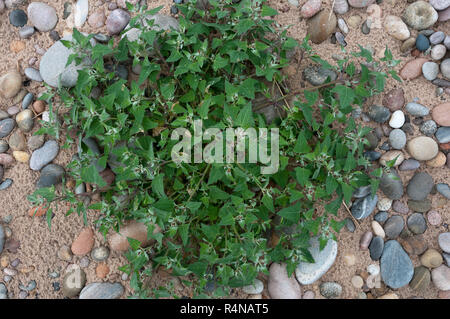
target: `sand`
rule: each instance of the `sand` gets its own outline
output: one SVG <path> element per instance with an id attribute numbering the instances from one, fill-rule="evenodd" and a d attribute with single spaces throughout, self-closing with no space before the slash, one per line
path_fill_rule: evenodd
<path id="1" fill-rule="evenodd" d="M 20 241 L 21 245 L 17 253 L 12 254 L 5 251 L 1 255 L 9 255 L 10 260 L 20 258 L 22 266 L 33 266 L 35 270 L 28 273 L 19 273 L 7 285 L 9 291 L 17 298 L 19 291 L 19 283 L 26 284 L 31 280 L 37 281 L 37 287 L 28 298 L 63 298 L 62 291 L 53 291 L 52 282 L 60 282 L 65 270 L 69 264 L 79 263 L 79 257 L 73 257 L 71 263 L 60 260 L 57 256 L 58 249 L 63 245 L 70 246 L 73 240 L 84 226 L 81 217 L 74 214 L 65 217 L 68 208 L 63 202 L 54 208 L 54 217 L 49 231 L 45 218 L 29 218 L 28 211 L 31 206 L 27 199 L 27 195 L 33 192 L 39 174 L 31 170 L 26 164 L 16 163 L 13 167 L 6 169 L 4 178 L 12 178 L 15 182 L 9 189 L 2 191 L 0 199 L 0 219 L 10 214 L 14 218 L 8 226 L 12 231 L 12 237 Z M 350 233 L 344 228 L 338 236 L 339 244 L 337 260 L 331 269 L 315 284 L 303 287 L 304 291 L 311 289 L 315 291 L 317 298 L 321 298 L 318 289 L 320 283 L 326 281 L 336 281 L 343 286 L 342 298 L 356 298 L 360 290 L 352 287 L 350 280 L 357 271 L 366 269 L 367 265 L 377 262 L 371 261 L 368 251 L 359 251 L 359 239 L 362 233 L 370 229 L 371 218 L 366 218 L 354 233 Z M 16 54 L 10 50 L 11 41 L 20 40 L 17 29 L 8 23 L 8 10 L 0 14 L 0 75 L 19 66 L 22 70 L 28 66 L 28 61 L 31 57 L 42 58 L 35 51 L 35 44 L 45 50 L 53 44 L 48 33 L 37 33 L 27 40 L 22 40 L 25 44 L 25 49 Z M 402 60 L 397 69 L 412 57 L 400 57 L 401 42 L 390 37 L 381 29 L 372 30 L 369 35 L 365 35 L 358 29 L 351 29 L 346 38 L 348 45 L 345 49 L 348 53 L 357 49 L 357 44 L 370 45 L 375 49 L 376 55 L 387 46 L 392 50 L 396 59 Z M 405 92 L 405 98 L 408 103 L 416 96 L 420 99 L 420 103 L 426 105 L 431 109 L 449 98 L 448 94 L 441 97 L 435 97 L 435 86 L 421 77 L 412 81 L 407 81 L 402 84 L 392 81 L 387 82 L 387 89 L 401 85 Z M 300 6 L 307 1 L 301 0 L 298 9 L 284 0 L 270 0 L 270 5 L 278 9 L 290 8 L 288 12 L 281 12 L 275 19 L 282 25 L 292 25 L 288 34 L 301 42 L 306 34 L 306 21 L 299 18 Z M 117 268 L 127 262 L 121 254 L 112 253 L 106 262 L 112 271 L 103 281 L 120 281 L 126 289 L 125 297 L 131 294 L 128 282 L 121 280 L 121 273 Z M 173 280 L 164 272 L 160 272 L 151 278 L 150 285 L 153 289 L 172 280 L 179 295 L 191 296 L 192 292 L 178 280 Z M 407 4 L 406 0 L 386 0 L 380 5 L 384 16 L 388 14 L 399 16 Z M 331 62 L 331 54 L 341 52 L 339 47 L 328 40 L 319 45 L 312 45 L 313 49 L 325 59 Z M 424 237 L 429 247 L 437 248 L 437 235 L 441 232 L 449 230 L 443 226 L 435 227 L 429 225 Z M 395 291 L 402 298 L 417 296 L 428 298 L 435 298 L 438 292 L 431 284 L 429 290 L 419 295 L 406 287 Z M 429 168 L 422 165 L 422 169 L 431 174 L 436 182 L 446 182 L 450 181 L 448 168 Z M 59 19 L 56 29 L 62 37 L 66 25 L 62 17 L 64 0 L 44 1 L 56 8 Z M 290 69 L 288 82 L 294 90 L 302 83 L 300 66 L 293 64 Z M 444 223 L 450 224 L 450 213 L 448 206 L 436 207 L 439 195 L 432 195 L 433 206 L 442 216 Z M 61 150 L 54 163 L 63 165 L 67 164 L 75 150 Z M 85 269 L 88 283 L 102 281 L 94 275 L 97 263 L 91 260 L 90 266 Z M 169 13 L 171 0 L 147 1 L 151 7 L 164 6 L 162 13 Z M 351 16 L 357 14 L 361 16 L 363 22 L 367 16 L 365 9 L 352 9 L 342 17 L 347 20 Z M 357 261 L 353 267 L 346 266 L 343 260 L 344 253 L 353 253 Z M 32 82 L 27 90 L 36 94 L 45 90 L 40 84 Z M 435 24 L 434 29 L 450 33 L 450 22 Z M 106 6 L 103 1 L 90 0 L 90 13 L 94 12 L 99 5 Z M 0 108 L 5 110 L 12 105 L 10 100 L 0 99 Z M 96 231 L 95 247 L 105 243 L 104 238 Z M 47 272 L 56 270 L 61 273 L 61 278 L 50 279 Z M 95 212 L 90 212 L 88 218 L 89 226 L 98 217 Z M 401 176 L 404 183 L 414 174 L 402 172 Z M 348 218 L 348 213 L 341 208 L 338 219 Z M 86 22 L 80 30 L 88 33 L 93 31 Z M 231 298 L 246 296 L 234 289 Z M 322 1 L 324 6 L 331 7 L 331 0 Z M 415 266 L 419 264 L 417 258 L 412 258 Z M 266 289 L 263 294 L 263 298 L 267 298 L 268 294 Z M 35 125 L 33 132 L 38 129 L 39 125 Z M 105 32 L 104 28 L 95 32 Z M 420 135 L 417 130 L 413 136 Z"/>

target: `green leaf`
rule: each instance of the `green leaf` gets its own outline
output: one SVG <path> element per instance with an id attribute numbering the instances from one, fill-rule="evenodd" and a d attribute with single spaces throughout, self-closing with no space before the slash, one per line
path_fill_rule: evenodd
<path id="1" fill-rule="evenodd" d="M 300 167 L 296 167 L 295 170 L 296 178 L 297 180 L 301 186 L 305 186 L 308 181 L 310 176 L 311 176 L 311 171 L 305 168 Z"/>
<path id="2" fill-rule="evenodd" d="M 241 109 L 237 117 L 236 121 L 236 125 L 239 126 L 246 128 L 249 127 L 253 127 L 254 125 L 254 121 L 252 107 L 250 103 L 248 103 Z"/>
<path id="3" fill-rule="evenodd" d="M 311 147 L 309 146 L 303 131 L 301 131 L 298 136 L 296 143 L 293 150 L 294 150 L 294 152 L 302 154 L 307 153 L 308 153 L 311 151 Z"/>
<path id="4" fill-rule="evenodd" d="M 278 14 L 277 10 L 274 9 L 268 6 L 264 5 L 262 6 L 261 15 L 263 17 L 270 16 L 274 16 Z"/>
<path id="5" fill-rule="evenodd" d="M 166 197 L 164 190 L 164 174 L 162 173 L 163 174 L 158 174 L 153 180 L 151 185 L 152 187 L 153 192 L 154 192 L 161 198 Z"/>
<path id="6" fill-rule="evenodd" d="M 98 185 L 100 187 L 104 187 L 107 185 L 106 183 L 100 175 L 94 165 L 89 166 L 81 169 L 81 177 L 83 181 L 94 184 Z"/>
<path id="7" fill-rule="evenodd" d="M 283 209 L 278 212 L 278 215 L 292 222 L 297 223 L 300 221 L 301 214 L 300 213 L 301 206 L 301 202 L 299 202 L 289 207 L 287 207 Z"/>
<path id="8" fill-rule="evenodd" d="M 337 93 L 339 97 L 339 101 L 342 109 L 344 109 L 351 105 L 353 103 L 355 96 L 354 90 L 346 86 L 341 85 L 337 85 L 333 88 L 332 92 Z"/>

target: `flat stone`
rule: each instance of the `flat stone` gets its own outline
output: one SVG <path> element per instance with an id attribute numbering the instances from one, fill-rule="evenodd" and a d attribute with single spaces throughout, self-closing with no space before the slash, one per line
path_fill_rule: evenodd
<path id="1" fill-rule="evenodd" d="M 382 175 L 379 186 L 382 191 L 384 195 L 393 200 L 400 199 L 403 195 L 403 185 L 401 180 L 398 175 L 395 171 L 390 171 L 392 172 L 386 172 Z"/>
<path id="2" fill-rule="evenodd" d="M 398 237 L 402 231 L 404 227 L 404 222 L 402 217 L 398 215 L 393 215 L 386 221 L 383 227 L 387 238 L 390 239 L 394 239 Z"/>
<path id="3" fill-rule="evenodd" d="M 409 197 L 414 200 L 422 200 L 426 198 L 430 193 L 432 189 L 434 184 L 433 179 L 428 173 L 424 172 L 418 172 L 412 177 L 407 186 L 406 190 Z"/>
<path id="4" fill-rule="evenodd" d="M 394 240 L 391 240 L 386 243 L 380 260 L 381 276 L 385 284 L 394 289 L 400 288 L 406 285 L 410 282 L 413 277 L 414 271 L 413 265 L 409 257 L 398 242 Z"/>
<path id="5" fill-rule="evenodd" d="M 418 77 L 422 74 L 422 67 L 424 63 L 428 61 L 426 58 L 417 58 L 415 59 L 410 61 L 405 64 L 401 70 L 399 74 L 402 79 L 406 80 L 410 80 L 414 79 Z"/>
<path id="6" fill-rule="evenodd" d="M 414 159 L 408 159 L 404 161 L 403 161 L 401 165 L 399 166 L 399 170 L 401 171 L 414 170 L 418 169 L 420 166 L 420 162 Z"/>
<path id="7" fill-rule="evenodd" d="M 367 113 L 370 119 L 378 123 L 383 123 L 387 121 L 390 117 L 390 111 L 386 108 L 382 106 L 377 105 L 373 105 L 369 108 L 368 113 Z"/>
<path id="8" fill-rule="evenodd" d="M 411 288 L 420 292 L 423 292 L 427 290 L 431 281 L 431 274 L 429 270 L 425 267 L 423 266 L 419 266 L 414 269 L 414 274 L 412 279 L 410 283 L 409 284 Z"/>
<path id="9" fill-rule="evenodd" d="M 36 184 L 37 189 L 38 188 L 47 187 L 51 187 L 52 185 L 56 185 L 62 182 L 62 179 L 65 173 L 65 171 L 63 167 L 59 165 L 55 164 L 49 164 L 42 168 L 40 177 L 39 178 Z"/>
<path id="10" fill-rule="evenodd" d="M 59 151 L 59 146 L 57 142 L 53 140 L 49 140 L 40 148 L 34 151 L 32 154 L 30 161 L 30 168 L 33 170 L 39 170 L 52 161 L 57 155 Z"/>
<path id="11" fill-rule="evenodd" d="M 310 245 L 309 250 L 315 262 L 314 263 L 302 262 L 299 263 L 295 271 L 296 278 L 301 284 L 305 285 L 310 284 L 316 281 L 320 278 L 330 269 L 334 262 L 336 258 L 337 252 L 337 244 L 335 240 L 329 239 L 324 249 L 320 251 L 319 241 L 317 237 L 312 237 L 310 240 Z"/>
<path id="12" fill-rule="evenodd" d="M 422 214 L 418 213 L 414 213 L 408 217 L 407 222 L 408 229 L 413 233 L 416 234 L 422 234 L 426 231 L 427 227 L 427 224 L 425 219 Z"/>
<path id="13" fill-rule="evenodd" d="M 372 194 L 367 196 L 356 200 L 353 204 L 351 210 L 353 216 L 358 220 L 363 219 L 367 217 L 372 213 L 376 206 L 378 200 L 378 196 L 376 195 L 375 194 L 372 198 Z"/>
<path id="14" fill-rule="evenodd" d="M 377 236 L 373 238 L 369 246 L 370 255 L 371 259 L 375 261 L 379 260 L 382 254 L 384 246 L 384 242 L 382 237 L 378 236 Z"/>
<path id="15" fill-rule="evenodd" d="M 0 121 L 0 138 L 3 138 L 7 136 L 11 133 L 14 128 L 16 123 L 13 119 L 8 118 Z"/>
<path id="16" fill-rule="evenodd" d="M 434 158 L 438 153 L 438 146 L 436 142 L 432 138 L 424 136 L 419 136 L 409 141 L 407 145 L 407 149 L 411 156 L 417 160 L 422 161 L 430 160 Z"/>
<path id="17" fill-rule="evenodd" d="M 426 116 L 429 114 L 429 110 L 427 107 L 415 102 L 409 102 L 411 103 L 407 103 L 405 108 L 407 112 L 413 116 L 422 117 Z"/>
<path id="18" fill-rule="evenodd" d="M 428 248 L 427 243 L 421 235 L 415 235 L 417 236 L 412 236 L 402 239 L 401 238 L 401 243 L 406 252 L 411 255 L 422 255 L 427 249 Z"/>
<path id="19" fill-rule="evenodd" d="M 443 103 L 433 108 L 432 115 L 433 120 L 438 124 L 442 126 L 450 126 L 450 103 Z"/>

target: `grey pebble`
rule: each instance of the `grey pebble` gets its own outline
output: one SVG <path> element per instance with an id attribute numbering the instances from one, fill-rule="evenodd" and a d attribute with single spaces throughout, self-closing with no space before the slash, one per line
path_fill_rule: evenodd
<path id="1" fill-rule="evenodd" d="M 31 80 L 38 82 L 42 82 L 43 80 L 41 75 L 39 71 L 39 70 L 36 69 L 31 67 L 27 67 L 29 68 L 25 68 L 24 72 L 26 77 Z"/>
<path id="2" fill-rule="evenodd" d="M 27 109 L 33 101 L 34 97 L 33 93 L 29 92 L 31 93 L 27 93 L 22 101 L 22 109 Z"/>

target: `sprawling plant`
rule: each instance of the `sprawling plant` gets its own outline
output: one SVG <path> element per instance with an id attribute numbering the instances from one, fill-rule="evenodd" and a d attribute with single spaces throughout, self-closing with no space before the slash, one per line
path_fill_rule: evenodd
<path id="1" fill-rule="evenodd" d="M 196 5 L 195 1 L 179 5 L 179 30 L 155 28 L 149 16 L 161 9 L 129 8 L 137 13 L 129 27 L 139 29 L 139 37 L 132 42 L 125 36 L 117 43 L 91 45 L 94 35 L 84 36 L 74 29 L 74 41 L 64 43 L 75 51 L 67 63 L 90 60 L 91 64 L 80 71 L 75 88 L 50 90 L 41 97 L 50 104 L 51 121 L 45 123 L 38 133 L 59 136 L 59 128 L 76 133 L 76 138 L 67 137 L 66 147 L 75 142 L 80 150 L 68 167 L 68 174 L 78 185 L 85 183 L 93 188 L 80 194 L 64 186 L 55 192 L 55 187 L 39 189 L 29 198 L 34 205 L 50 206 L 51 202 L 62 199 L 72 204 L 68 214 L 75 212 L 86 216 L 89 209 L 100 211 L 99 228 L 104 234 L 118 230 L 125 220 L 136 220 L 148 225 L 148 236 L 156 241 L 144 249 L 137 240 L 129 239 L 131 248 L 126 255 L 130 263 L 121 269 L 131 275 L 131 285 L 138 297 L 147 296 L 149 292 L 144 281 L 160 265 L 176 276 L 192 275 L 196 294 L 202 297 L 205 285 L 215 281 L 217 295 L 224 295 L 228 288 L 250 284 L 272 262 L 286 262 L 291 274 L 299 261 L 313 261 L 308 249 L 311 236 L 319 236 L 322 248 L 344 224 L 334 219 L 342 202 L 349 203 L 355 188 L 362 185 L 378 186 L 379 168 L 368 175 L 369 162 L 363 155 L 367 128 L 361 128 L 350 115 L 353 105 L 363 106 L 366 100 L 382 91 L 389 73 L 398 78 L 390 68 L 396 63 L 387 49 L 381 62 L 373 60 L 369 51 L 363 48 L 353 55 L 358 64 L 347 58 L 332 66 L 314 53 L 306 40 L 300 45 L 271 19 L 278 13 L 264 4 L 264 0 L 220 1 L 210 0 L 208 8 Z M 203 128 L 279 128 L 280 170 L 271 174 L 261 174 L 261 163 L 178 163 L 171 158 L 171 150 L 177 142 L 170 138 L 176 128 L 192 129 L 193 120 L 203 120 Z M 286 87 L 281 69 L 287 66 L 293 51 L 299 58 L 337 72 L 338 80 L 292 92 Z M 131 81 L 121 74 L 127 67 L 140 75 Z M 281 116 L 266 119 L 264 107 Z M 92 139 L 98 143 L 99 150 L 92 147 Z M 89 198 L 99 195 L 100 199 L 90 202 Z M 155 224 L 161 228 L 161 232 L 154 232 Z M 57 118 L 63 116 L 61 128 Z M 105 170 L 114 172 L 113 178 Z"/>

